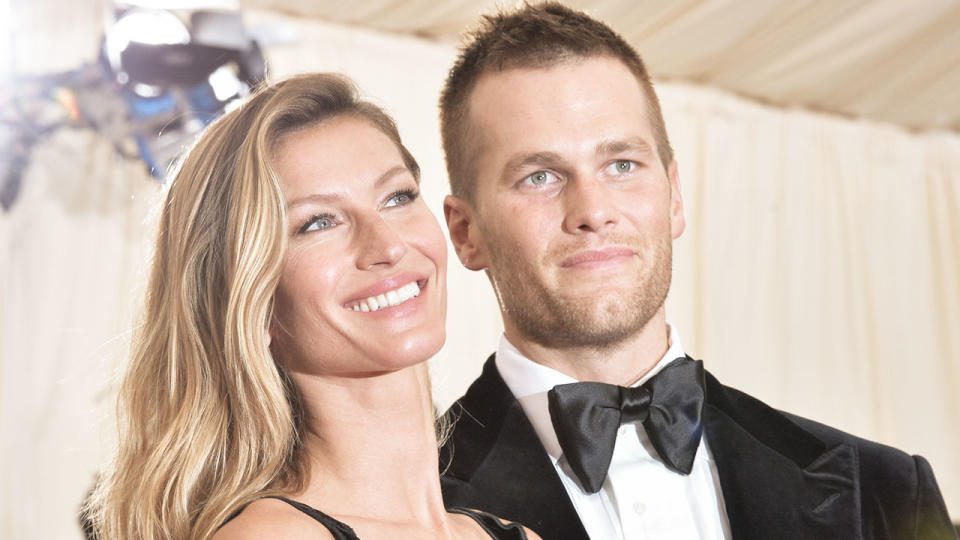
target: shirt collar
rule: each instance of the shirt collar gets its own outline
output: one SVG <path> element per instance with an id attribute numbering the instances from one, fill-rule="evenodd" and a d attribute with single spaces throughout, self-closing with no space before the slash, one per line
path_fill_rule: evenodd
<path id="1" fill-rule="evenodd" d="M 551 368 L 537 363 L 524 356 L 503 334 L 496 353 L 495 364 L 499 373 L 510 390 L 520 403 L 540 440 L 555 464 L 563 454 L 550 418 L 547 394 L 555 385 L 578 382 L 577 380 Z M 655 366 L 631 386 L 639 386 L 660 371 L 676 358 L 686 356 L 677 331 L 668 322 L 668 349 Z"/>

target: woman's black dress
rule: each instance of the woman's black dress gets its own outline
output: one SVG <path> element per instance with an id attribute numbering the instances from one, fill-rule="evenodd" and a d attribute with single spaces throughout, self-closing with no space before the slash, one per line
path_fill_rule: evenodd
<path id="1" fill-rule="evenodd" d="M 470 517 L 495 540 L 526 540 L 527 536 L 522 526 L 516 523 L 504 523 L 494 516 L 482 511 L 460 508 L 448 508 L 449 512 L 462 514 Z M 352 528 L 328 515 L 303 503 L 278 496 L 271 496 L 287 503 L 311 517 L 328 529 L 336 540 L 359 540 Z"/>

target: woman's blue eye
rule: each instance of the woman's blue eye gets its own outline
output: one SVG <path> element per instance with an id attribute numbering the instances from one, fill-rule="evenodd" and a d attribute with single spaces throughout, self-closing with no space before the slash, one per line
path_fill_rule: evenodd
<path id="1" fill-rule="evenodd" d="M 412 190 L 400 190 L 390 195 L 383 207 L 389 207 L 402 206 L 410 203 L 418 197 L 418 193 Z"/>
<path id="2" fill-rule="evenodd" d="M 558 181 L 557 177 L 552 173 L 548 171 L 537 171 L 523 179 L 523 182 L 536 186 L 546 185 Z"/>
<path id="3" fill-rule="evenodd" d="M 336 223 L 331 215 L 319 215 L 313 217 L 309 220 L 300 228 L 299 233 L 303 233 L 313 231 L 325 230 L 334 227 Z"/>

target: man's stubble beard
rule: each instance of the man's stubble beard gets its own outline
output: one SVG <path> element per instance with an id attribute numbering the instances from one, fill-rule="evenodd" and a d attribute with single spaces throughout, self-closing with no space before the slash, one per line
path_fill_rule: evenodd
<path id="1" fill-rule="evenodd" d="M 488 243 L 491 264 L 488 271 L 505 318 L 510 320 L 524 337 L 542 346 L 553 348 L 587 348 L 599 350 L 612 348 L 640 332 L 663 305 L 670 287 L 672 270 L 672 243 L 669 239 L 651 242 L 650 249 L 637 250 L 642 255 L 648 255 L 651 259 L 643 261 L 633 286 L 624 291 L 607 291 L 598 297 L 595 292 L 581 296 L 570 296 L 563 291 L 549 290 L 538 278 L 534 267 L 529 262 L 509 253 L 498 244 Z"/>

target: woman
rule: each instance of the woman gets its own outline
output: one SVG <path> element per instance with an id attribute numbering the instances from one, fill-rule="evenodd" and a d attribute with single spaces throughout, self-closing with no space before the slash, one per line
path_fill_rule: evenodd
<path id="1" fill-rule="evenodd" d="M 437 352 L 444 342 L 446 248 L 438 224 L 418 194 L 419 169 L 388 116 L 370 103 L 359 101 L 351 84 L 341 76 L 318 74 L 295 77 L 267 88 L 215 123 L 190 152 L 173 181 L 163 210 L 143 325 L 119 396 L 121 429 L 118 457 L 98 488 L 91 508 L 101 538 L 178 538 L 226 540 L 252 538 L 523 538 L 526 530 L 477 512 L 443 509 L 437 471 L 437 443 L 425 360 Z"/>

